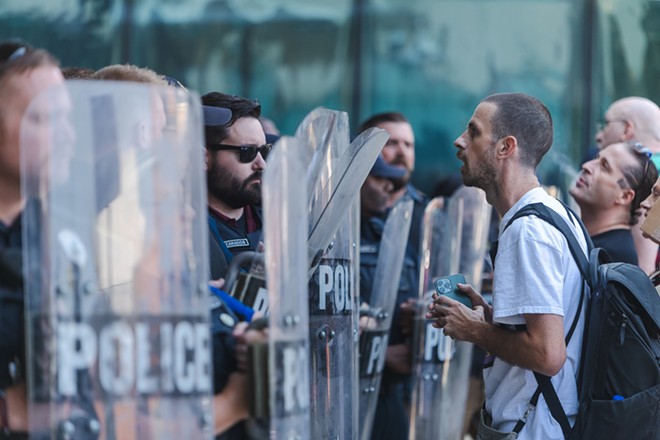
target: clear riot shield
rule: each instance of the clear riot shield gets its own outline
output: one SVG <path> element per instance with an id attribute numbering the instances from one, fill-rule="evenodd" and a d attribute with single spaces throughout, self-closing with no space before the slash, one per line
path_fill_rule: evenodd
<path id="1" fill-rule="evenodd" d="M 424 315 L 435 291 L 434 282 L 440 277 L 462 272 L 467 282 L 479 290 L 486 250 L 491 209 L 482 190 L 462 187 L 448 201 L 441 198 L 432 199 L 425 210 L 421 256 L 420 288 L 413 349 L 413 387 L 409 439 L 459 439 L 462 434 L 472 350 L 472 344 L 454 340 L 444 335 L 442 330 L 434 328 L 431 321 L 425 319 Z"/>
<path id="2" fill-rule="evenodd" d="M 361 308 L 360 327 L 359 368 L 360 387 L 359 391 L 360 439 L 370 440 L 388 343 L 388 338 L 392 320 L 412 217 L 413 199 L 401 199 L 392 209 L 388 215 L 384 228 L 379 248 L 377 264 L 369 304 L 365 312 Z"/>
<path id="3" fill-rule="evenodd" d="M 310 381 L 312 439 L 357 439 L 358 404 L 357 400 L 358 380 L 357 376 L 358 308 L 357 278 L 359 265 L 359 201 L 357 197 L 360 188 L 388 137 L 387 133 L 379 129 L 371 129 L 349 144 L 348 116 L 344 113 L 317 108 L 304 122 L 313 126 L 299 126 L 296 137 L 305 146 L 302 151 L 314 152 L 306 156 L 308 168 L 318 167 L 318 172 L 307 175 L 308 186 L 309 230 L 308 248 L 310 273 L 309 293 Z"/>
<path id="4" fill-rule="evenodd" d="M 212 385 L 207 280 L 206 197 L 202 151 L 203 137 L 199 97 L 178 89 L 123 82 L 73 81 L 61 88 L 46 91 L 31 103 L 22 122 L 21 139 L 23 188 L 27 203 L 23 231 L 26 303 L 28 408 L 31 432 L 55 439 L 155 439 L 210 438 Z"/>
<path id="5" fill-rule="evenodd" d="M 295 138 L 283 137 L 278 142 L 269 158 L 268 167 L 264 174 L 263 189 L 264 231 L 266 273 L 271 306 L 269 318 L 269 350 L 268 361 L 269 377 L 270 439 L 302 440 L 310 438 L 309 343 L 307 289 L 307 218 L 306 185 L 298 179 L 304 172 L 304 160 L 299 153 L 300 145 Z"/>

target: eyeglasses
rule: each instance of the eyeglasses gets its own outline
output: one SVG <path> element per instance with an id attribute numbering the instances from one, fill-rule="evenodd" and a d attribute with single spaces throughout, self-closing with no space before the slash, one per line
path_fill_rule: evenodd
<path id="1" fill-rule="evenodd" d="M 605 129 L 605 127 L 611 123 L 620 122 L 628 122 L 625 120 L 613 120 L 601 119 L 596 122 L 596 132 L 601 131 Z"/>
<path id="2" fill-rule="evenodd" d="M 265 144 L 260 146 L 254 145 L 243 145 L 239 146 L 222 144 L 212 144 L 207 146 L 207 148 L 215 151 L 226 150 L 237 151 L 239 154 L 239 161 L 242 163 L 250 163 L 257 157 L 257 153 L 261 153 L 262 158 L 266 159 L 272 148 L 272 144 Z"/>

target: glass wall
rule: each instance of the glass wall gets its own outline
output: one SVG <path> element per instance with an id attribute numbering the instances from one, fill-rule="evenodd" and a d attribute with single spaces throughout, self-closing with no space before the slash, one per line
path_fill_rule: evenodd
<path id="1" fill-rule="evenodd" d="M 535 95 L 547 104 L 555 120 L 555 145 L 541 167 L 541 178 L 549 184 L 568 180 L 593 142 L 594 124 L 612 100 L 632 93 L 660 101 L 660 1 L 642 0 L 398 0 L 136 0 L 3 0 L 0 9 L 0 39 L 19 37 L 53 52 L 66 65 L 97 67 L 127 61 L 174 77 L 200 93 L 216 90 L 257 98 L 262 102 L 265 115 L 273 119 L 284 133 L 292 133 L 303 116 L 318 105 L 349 112 L 352 127 L 376 111 L 398 110 L 409 117 L 417 135 L 417 167 L 414 183 L 430 194 L 441 176 L 459 171 L 452 142 L 460 134 L 478 101 L 491 92 L 518 91 Z"/>

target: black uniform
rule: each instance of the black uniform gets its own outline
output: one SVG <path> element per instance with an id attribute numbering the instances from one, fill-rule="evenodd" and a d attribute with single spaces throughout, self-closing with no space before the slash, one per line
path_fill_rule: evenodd
<path id="1" fill-rule="evenodd" d="M 242 217 L 236 221 L 227 221 L 220 214 L 209 209 L 208 219 L 209 231 L 210 273 L 211 279 L 225 278 L 229 264 L 234 256 L 242 252 L 255 251 L 262 236 L 262 218 L 260 210 L 252 206 L 247 206 Z M 214 389 L 214 394 L 220 393 L 226 385 L 230 374 L 236 370 L 235 358 L 234 354 L 235 342 L 232 332 L 234 325 L 239 322 L 238 318 L 226 305 L 221 299 L 213 295 L 211 301 L 211 318 L 213 339 Z M 246 438 L 245 423 L 241 422 L 215 438 L 221 440 L 236 440 Z"/>
<path id="2" fill-rule="evenodd" d="M 253 206 L 246 206 L 243 217 L 235 221 L 223 219 L 219 213 L 213 212 L 210 208 L 208 218 L 209 230 L 210 272 L 211 279 L 224 278 L 229 264 L 234 255 L 247 251 L 255 251 L 262 237 L 262 217 L 261 210 Z"/>
<path id="3" fill-rule="evenodd" d="M 407 342 L 398 324 L 400 312 L 398 307 L 410 298 L 418 297 L 419 275 L 419 257 L 421 242 L 421 235 L 423 216 L 428 198 L 411 185 L 409 185 L 403 197 L 413 198 L 413 213 L 394 312 L 389 337 L 389 345 L 401 344 Z M 372 434 L 371 438 L 375 440 L 397 439 L 408 438 L 408 423 L 404 402 L 409 400 L 406 382 L 410 377 L 395 373 L 385 366 L 383 374 Z M 386 218 L 373 217 L 361 220 L 360 255 L 360 288 L 361 302 L 369 302 L 377 263 L 379 246 Z"/>

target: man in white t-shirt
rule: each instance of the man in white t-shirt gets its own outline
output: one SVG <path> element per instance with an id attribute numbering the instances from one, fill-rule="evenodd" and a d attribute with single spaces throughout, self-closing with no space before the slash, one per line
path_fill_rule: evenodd
<path id="1" fill-rule="evenodd" d="M 464 164 L 461 170 L 464 184 L 484 189 L 488 201 L 502 217 L 494 274 L 493 307 L 489 306 L 471 286 L 459 284 L 459 288 L 471 298 L 474 308 L 470 309 L 458 302 L 444 296 L 437 297 L 427 316 L 450 337 L 475 343 L 488 351 L 484 367 L 486 402 L 478 439 L 517 438 L 511 434 L 519 420 L 527 413 L 526 423 L 517 435 L 519 439 L 563 439 L 561 427 L 553 418 L 542 395 L 535 407 L 530 407 L 530 400 L 538 386 L 533 371 L 552 377 L 552 383 L 571 424 L 574 422 L 578 404 L 576 382 L 583 331 L 583 320 L 579 323 L 567 347 L 564 339 L 575 317 L 581 292 L 582 278 L 569 250 L 567 241 L 553 226 L 535 216 L 522 217 L 505 227 L 514 214 L 526 205 L 539 202 L 554 210 L 568 222 L 582 247 L 586 249 L 585 239 L 579 227 L 561 204 L 542 189 L 535 174 L 536 167 L 552 144 L 552 119 L 546 107 L 535 98 L 522 94 L 497 94 L 486 98 L 478 105 L 465 131 L 454 143 L 458 150 L 457 156 Z"/>

